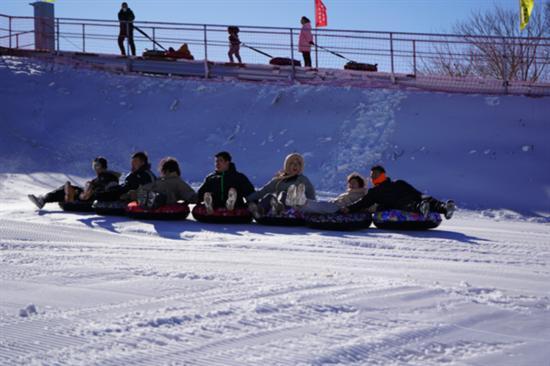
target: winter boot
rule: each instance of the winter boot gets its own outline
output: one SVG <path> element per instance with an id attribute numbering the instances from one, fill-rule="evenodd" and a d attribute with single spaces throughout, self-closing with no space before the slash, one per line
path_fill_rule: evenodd
<path id="1" fill-rule="evenodd" d="M 41 196 L 36 197 L 35 195 L 29 194 L 28 197 L 31 202 L 36 205 L 38 209 L 42 209 L 44 206 L 45 205 L 44 198 Z"/>
<path id="2" fill-rule="evenodd" d="M 230 188 L 228 192 L 228 198 L 226 202 L 226 206 L 227 210 L 231 211 L 234 209 L 236 201 L 237 201 L 237 192 L 235 188 Z"/>
<path id="3" fill-rule="evenodd" d="M 278 200 L 275 197 L 271 197 L 270 202 L 271 207 L 271 211 L 274 215 L 278 216 L 282 213 L 284 209 L 284 205 Z M 288 200 L 288 195 L 287 198 Z"/>
<path id="4" fill-rule="evenodd" d="M 430 212 L 430 204 L 428 200 L 422 200 L 419 205 L 418 208 L 418 209 L 426 220 Z"/>
<path id="5" fill-rule="evenodd" d="M 252 202 L 248 204 L 248 208 L 249 210 L 252 214 L 255 219 L 260 219 L 263 215 L 262 209 L 261 208 L 257 203 L 253 202 Z"/>
<path id="6" fill-rule="evenodd" d="M 448 200 L 445 204 L 445 211 L 444 215 L 447 220 L 451 219 L 456 209 L 456 205 L 454 201 L 452 200 Z"/>
<path id="7" fill-rule="evenodd" d="M 294 185 L 291 185 L 288 189 L 285 201 L 286 206 L 292 207 L 296 205 L 297 189 L 298 188 Z"/>
<path id="8" fill-rule="evenodd" d="M 210 192 L 206 192 L 204 195 L 204 202 L 206 210 L 208 215 L 210 215 L 212 214 L 214 210 L 213 207 L 213 200 L 212 195 Z"/>
<path id="9" fill-rule="evenodd" d="M 305 193 L 305 185 L 303 184 L 299 184 L 296 190 L 295 201 L 295 206 L 302 206 L 306 204 L 307 199 Z"/>

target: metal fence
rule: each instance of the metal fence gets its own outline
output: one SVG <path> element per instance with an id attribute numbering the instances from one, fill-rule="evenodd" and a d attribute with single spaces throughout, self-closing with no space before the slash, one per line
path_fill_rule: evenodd
<path id="1" fill-rule="evenodd" d="M 311 53 L 314 67 L 318 69 L 342 69 L 349 60 L 378 65 L 378 75 L 388 75 L 393 82 L 399 83 L 400 78 L 409 78 L 404 84 L 439 90 L 453 90 L 477 92 L 482 84 L 486 92 L 550 95 L 550 38 L 514 38 L 483 36 L 468 37 L 460 35 L 313 29 L 314 43 Z M 135 21 L 135 25 L 147 33 L 150 39 L 134 31 L 134 38 L 139 54 L 146 49 L 158 49 L 157 42 L 166 47 L 178 48 L 182 43 L 187 43 L 195 59 L 216 62 L 227 62 L 229 47 L 227 25 L 154 22 Z M 56 51 L 70 51 L 106 54 L 119 54 L 117 42 L 119 27 L 119 21 L 66 18 L 55 18 L 55 29 L 51 30 L 54 37 Z M 267 64 L 270 58 L 255 51 L 249 46 L 273 56 L 302 60 L 302 55 L 298 52 L 299 28 L 284 28 L 249 26 L 240 26 L 241 56 L 246 64 Z M 0 46 L 9 48 L 35 49 L 34 17 L 25 17 L 0 15 Z"/>

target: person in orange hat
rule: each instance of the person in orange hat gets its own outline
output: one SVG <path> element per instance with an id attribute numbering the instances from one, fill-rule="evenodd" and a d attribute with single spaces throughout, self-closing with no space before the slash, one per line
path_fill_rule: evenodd
<path id="1" fill-rule="evenodd" d="M 364 197 L 356 202 L 340 210 L 345 213 L 361 211 L 369 208 L 376 204 L 378 211 L 396 209 L 406 211 L 420 212 L 426 217 L 431 212 L 437 212 L 443 214 L 446 219 L 451 219 L 456 208 L 454 201 L 450 200 L 446 202 L 442 202 L 434 198 L 427 196 L 423 196 L 421 192 L 405 181 L 401 180 L 392 181 L 386 174 L 385 170 L 381 165 L 372 166 L 370 177 L 374 187 L 370 189 Z"/>

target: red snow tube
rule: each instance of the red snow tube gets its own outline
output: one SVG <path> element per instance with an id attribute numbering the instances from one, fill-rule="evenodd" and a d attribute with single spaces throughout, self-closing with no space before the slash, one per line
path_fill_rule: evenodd
<path id="1" fill-rule="evenodd" d="M 137 201 L 134 201 L 129 203 L 126 207 L 126 212 L 128 216 L 135 219 L 146 220 L 182 220 L 186 219 L 190 212 L 189 208 L 187 204 L 179 204 L 165 205 L 155 209 L 145 209 L 141 207 Z"/>
<path id="2" fill-rule="evenodd" d="M 225 208 L 215 208 L 212 214 L 208 214 L 206 208 L 203 204 L 198 204 L 192 209 L 192 214 L 195 219 L 200 222 L 209 223 L 232 224 L 247 224 L 252 222 L 252 216 L 250 212 L 247 208 L 236 208 L 233 210 L 228 210 Z"/>

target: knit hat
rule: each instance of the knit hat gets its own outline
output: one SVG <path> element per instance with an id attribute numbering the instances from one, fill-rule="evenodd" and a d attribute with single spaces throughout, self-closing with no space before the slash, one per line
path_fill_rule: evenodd
<path id="1" fill-rule="evenodd" d="M 288 175 L 290 172 L 290 165 L 292 162 L 296 162 L 300 165 L 301 169 L 300 168 L 299 174 L 303 173 L 305 162 L 303 156 L 297 153 L 293 153 L 288 155 L 287 155 L 284 161 L 284 172 Z"/>

